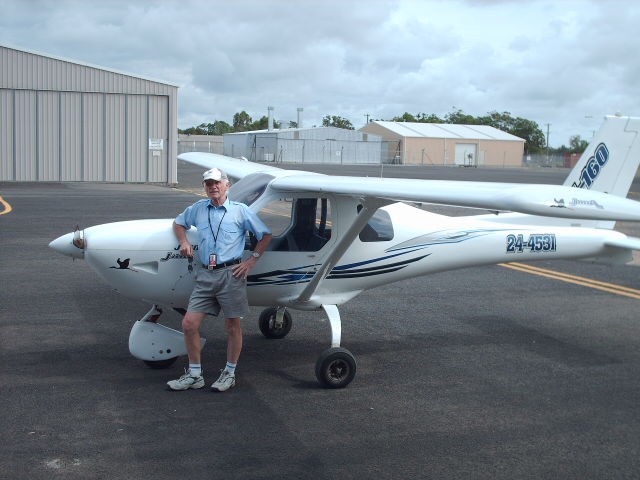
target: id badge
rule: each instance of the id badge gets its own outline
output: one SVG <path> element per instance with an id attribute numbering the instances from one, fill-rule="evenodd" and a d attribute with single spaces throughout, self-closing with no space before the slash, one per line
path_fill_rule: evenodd
<path id="1" fill-rule="evenodd" d="M 215 253 L 211 253 L 209 257 L 209 262 L 208 269 L 211 270 L 217 265 L 217 256 Z"/>

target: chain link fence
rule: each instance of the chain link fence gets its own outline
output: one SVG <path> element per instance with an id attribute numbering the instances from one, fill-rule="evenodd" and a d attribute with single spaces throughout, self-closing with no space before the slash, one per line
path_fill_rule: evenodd
<path id="1" fill-rule="evenodd" d="M 212 136 L 210 137 L 197 135 L 199 136 L 180 135 L 178 141 L 178 154 L 190 152 L 206 152 L 210 153 L 223 154 L 223 138 L 220 136 Z"/>
<path id="2" fill-rule="evenodd" d="M 532 154 L 528 155 L 524 155 L 522 166 L 557 168 L 565 168 L 572 167 L 579 158 L 581 154 L 576 154 L 572 157 L 559 154 Z"/>

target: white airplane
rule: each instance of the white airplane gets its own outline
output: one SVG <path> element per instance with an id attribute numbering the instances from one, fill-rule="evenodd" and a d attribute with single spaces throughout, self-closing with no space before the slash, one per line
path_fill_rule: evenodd
<path id="1" fill-rule="evenodd" d="M 250 305 L 268 307 L 260 314 L 259 327 L 267 338 L 284 338 L 293 325 L 289 309 L 324 311 L 331 325 L 331 345 L 317 360 L 315 374 L 321 385 L 331 388 L 346 387 L 356 374 L 356 358 L 341 345 L 341 321 L 338 307 L 363 291 L 392 282 L 441 271 L 503 262 L 560 259 L 590 259 L 621 264 L 630 260 L 632 250 L 640 250 L 640 240 L 613 230 L 615 220 L 640 221 L 640 203 L 626 198 L 640 160 L 640 118 L 607 117 L 593 141 L 562 186 L 451 181 L 349 177 L 288 170 L 219 155 L 193 152 L 178 157 L 207 169 L 217 166 L 239 181 L 230 188 L 230 198 L 248 204 L 270 227 L 275 237 L 247 280 Z M 184 313 L 194 281 L 192 260 L 180 255 L 178 242 L 172 231 L 172 218 L 102 224 L 63 235 L 50 243 L 52 249 L 75 258 L 84 258 L 91 268 L 114 289 L 127 296 L 152 302 L 152 309 L 132 326 L 129 339 L 130 353 L 153 367 L 166 367 L 186 353 L 182 333 L 158 323 L 162 304 Z M 451 217 L 433 213 L 398 202 L 420 202 L 489 210 L 489 214 Z M 196 229 L 189 231 L 191 244 L 198 245 Z M 246 255 L 251 250 L 252 238 L 247 237 Z"/>

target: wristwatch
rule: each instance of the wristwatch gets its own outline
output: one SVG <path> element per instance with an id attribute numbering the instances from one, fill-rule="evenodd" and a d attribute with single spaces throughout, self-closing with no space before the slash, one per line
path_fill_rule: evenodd
<path id="1" fill-rule="evenodd" d="M 262 255 L 259 253 L 254 251 L 254 252 L 251 253 L 252 257 L 255 257 L 253 258 L 257 259 Z"/>

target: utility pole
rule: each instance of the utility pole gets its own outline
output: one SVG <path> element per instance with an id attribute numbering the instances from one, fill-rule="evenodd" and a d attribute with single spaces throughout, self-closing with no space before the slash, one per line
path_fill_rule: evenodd
<path id="1" fill-rule="evenodd" d="M 550 162 L 549 155 L 549 129 L 550 125 L 548 122 L 547 125 L 546 146 L 546 156 L 547 164 L 551 163 Z"/>
<path id="2" fill-rule="evenodd" d="M 370 116 L 369 114 L 365 114 L 366 119 L 366 123 L 365 125 L 369 123 L 369 116 Z"/>

